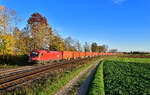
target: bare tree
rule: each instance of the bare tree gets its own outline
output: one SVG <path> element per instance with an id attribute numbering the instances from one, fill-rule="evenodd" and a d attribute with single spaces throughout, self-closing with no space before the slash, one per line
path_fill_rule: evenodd
<path id="1" fill-rule="evenodd" d="M 75 44 L 74 45 L 75 41 L 70 37 L 68 37 L 64 40 L 65 42 L 65 50 L 70 51 L 76 51 Z"/>
<path id="2" fill-rule="evenodd" d="M 81 45 L 79 41 L 80 40 L 78 40 L 73 43 L 76 45 L 74 45 L 77 51 L 82 51 Z"/>
<path id="3" fill-rule="evenodd" d="M 90 52 L 90 45 L 86 42 L 85 41 L 84 48 L 85 53 L 86 52 Z"/>

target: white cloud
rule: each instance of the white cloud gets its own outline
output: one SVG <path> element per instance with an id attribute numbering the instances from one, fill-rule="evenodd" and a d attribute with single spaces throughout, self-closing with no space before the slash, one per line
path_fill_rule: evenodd
<path id="1" fill-rule="evenodd" d="M 127 0 L 112 0 L 114 3 L 119 5 L 126 1 Z"/>

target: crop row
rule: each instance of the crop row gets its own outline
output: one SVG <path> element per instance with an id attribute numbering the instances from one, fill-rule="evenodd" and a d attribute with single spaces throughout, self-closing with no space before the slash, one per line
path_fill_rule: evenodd
<path id="1" fill-rule="evenodd" d="M 104 72 L 104 77 L 105 93 L 111 95 L 121 94 L 122 95 L 137 95 L 150 94 L 150 64 L 146 63 L 133 63 L 117 61 L 105 61 L 104 64 L 103 68 Z"/>

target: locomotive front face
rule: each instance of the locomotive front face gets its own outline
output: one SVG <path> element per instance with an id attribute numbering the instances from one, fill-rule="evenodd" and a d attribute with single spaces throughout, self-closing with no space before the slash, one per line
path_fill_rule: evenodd
<path id="1" fill-rule="evenodd" d="M 29 58 L 29 62 L 32 62 L 37 63 L 39 59 L 39 52 L 34 51 L 32 52 L 31 53 Z"/>

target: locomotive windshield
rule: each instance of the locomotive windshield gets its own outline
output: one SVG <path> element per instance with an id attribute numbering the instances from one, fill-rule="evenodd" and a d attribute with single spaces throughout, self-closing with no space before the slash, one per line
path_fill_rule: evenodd
<path id="1" fill-rule="evenodd" d="M 33 52 L 29 55 L 32 57 L 38 57 L 39 53 L 40 52 Z"/>

